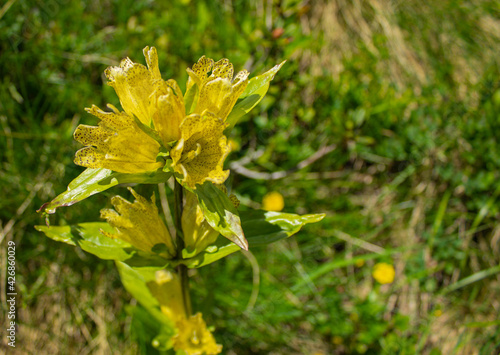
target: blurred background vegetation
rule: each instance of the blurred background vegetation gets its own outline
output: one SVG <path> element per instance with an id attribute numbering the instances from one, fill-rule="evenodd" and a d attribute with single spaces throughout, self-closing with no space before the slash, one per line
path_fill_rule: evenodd
<path id="1" fill-rule="evenodd" d="M 227 354 L 497 354 L 500 347 L 500 183 L 500 66 L 500 3 L 496 0 L 455 1 L 327 0 L 188 1 L 117 0 L 89 1 L 52 0 L 8 0 L 0 5 L 0 205 L 1 269 L 5 271 L 6 241 L 13 240 L 17 245 L 18 353 L 134 354 L 148 347 L 147 319 L 122 287 L 114 264 L 52 241 L 32 228 L 45 222 L 34 210 L 66 189 L 67 184 L 83 170 L 71 161 L 79 146 L 71 136 L 78 123 L 95 124 L 95 119 L 83 111 L 84 107 L 119 103 L 113 89 L 105 84 L 104 69 L 127 56 L 143 64 L 142 47 L 157 46 L 163 78 L 176 78 L 184 88 L 187 69 L 203 54 L 215 59 L 228 57 L 238 70 L 248 68 L 254 76 L 287 59 L 262 103 L 233 132 L 233 144 L 238 147 L 227 160 L 233 185 L 244 206 L 259 208 L 264 194 L 275 190 L 284 196 L 284 212 L 328 214 L 323 222 L 307 227 L 294 238 L 252 251 L 256 260 L 239 253 L 192 273 L 194 308 L 203 312 Z M 99 210 L 109 205 L 109 196 L 119 193 L 128 196 L 125 188 L 117 188 L 51 215 L 51 225 L 99 220 Z M 395 282 L 383 285 L 372 279 L 373 266 L 380 261 L 395 266 Z M 1 272 L 1 319 L 5 319 L 5 272 Z M 260 285 L 253 281 L 260 271 Z"/>

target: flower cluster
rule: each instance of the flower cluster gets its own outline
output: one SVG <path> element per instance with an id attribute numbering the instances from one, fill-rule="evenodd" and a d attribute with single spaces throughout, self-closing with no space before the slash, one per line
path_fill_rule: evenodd
<path id="1" fill-rule="evenodd" d="M 230 151 L 224 131 L 228 126 L 226 120 L 234 105 L 247 86 L 249 73 L 245 70 L 240 72 L 234 77 L 233 65 L 225 58 L 216 62 L 204 56 L 188 70 L 189 77 L 185 96 L 175 80 L 162 80 L 158 65 L 158 56 L 155 48 L 145 47 L 144 52 L 147 66 L 124 59 L 119 66 L 110 67 L 104 72 L 119 98 L 123 112 L 109 104 L 110 112 L 106 112 L 95 106 L 88 108 L 88 112 L 100 119 L 98 126 L 78 125 L 73 137 L 85 146 L 76 153 L 75 163 L 88 168 L 102 168 L 125 174 L 141 174 L 161 170 L 174 174 L 176 179 L 186 188 L 186 203 L 180 228 L 182 241 L 175 240 L 160 217 L 153 197 L 150 202 L 129 188 L 135 198 L 133 204 L 120 196 L 113 197 L 111 201 L 114 209 L 102 209 L 101 216 L 115 229 L 116 233 L 103 232 L 107 237 L 120 239 L 128 243 L 139 252 L 169 260 L 180 258 L 178 243 L 192 256 L 201 252 L 217 239 L 219 232 L 213 229 L 206 220 L 194 191 L 206 181 L 216 184 L 223 184 L 230 172 L 223 170 L 224 162 Z M 188 354 L 219 354 L 222 347 L 216 343 L 200 314 L 191 315 L 184 296 L 179 275 L 172 269 L 165 269 L 157 272 L 156 279 L 147 285 L 151 293 L 159 302 L 161 310 L 175 325 L 178 334 L 172 338 L 174 350 L 182 350 Z"/>
<path id="2" fill-rule="evenodd" d="M 129 58 L 124 59 L 118 67 L 110 67 L 105 72 L 111 86 L 115 89 L 124 112 L 110 106 L 113 112 L 105 112 L 95 106 L 86 110 L 101 120 L 98 126 L 79 125 L 73 137 L 85 146 L 76 153 L 75 163 L 88 168 L 104 168 L 123 173 L 138 173 L 152 171 L 162 168 L 167 170 L 171 169 L 182 184 L 191 189 L 196 189 L 196 185 L 208 181 L 220 184 L 227 179 L 229 172 L 223 170 L 223 163 L 230 151 L 224 131 L 227 126 L 225 121 L 239 97 L 248 85 L 248 71 L 244 70 L 240 72 L 233 78 L 234 72 L 233 66 L 226 58 L 216 62 L 204 56 L 188 70 L 189 77 L 185 96 L 174 79 L 162 80 L 158 65 L 158 56 L 155 48 L 146 47 L 144 51 L 147 67 L 141 64 L 132 62 Z"/>
<path id="3" fill-rule="evenodd" d="M 115 260 L 124 286 L 160 325 L 157 335 L 151 344 L 161 351 L 171 349 L 187 355 L 217 354 L 222 351 L 200 313 L 192 314 L 190 298 L 188 269 L 205 266 L 241 249 L 248 250 L 249 245 L 268 244 L 295 234 L 306 224 L 320 221 L 325 214 L 301 215 L 280 212 L 285 206 L 283 197 L 278 191 L 266 195 L 262 204 L 264 211 L 238 211 L 239 200 L 223 186 L 230 173 L 222 167 L 231 149 L 238 149 L 236 143 L 229 144 L 226 136 L 237 120 L 252 109 L 266 94 L 269 84 L 284 62 L 249 80 L 249 71 L 243 70 L 235 75 L 233 65 L 226 59 L 215 61 L 204 56 L 187 71 L 188 79 L 184 94 L 175 80 L 165 80 L 161 77 L 156 49 L 145 47 L 146 66 L 126 58 L 118 65 L 106 69 L 105 74 L 120 100 L 121 110 L 111 105 L 107 112 L 94 105 L 86 111 L 100 119 L 97 126 L 79 125 L 74 134 L 75 139 L 84 145 L 75 155 L 75 163 L 88 168 L 69 184 L 67 191 L 42 206 L 39 211 L 54 213 L 56 208 L 71 205 L 118 184 L 162 184 L 175 177 L 173 192 L 174 209 L 170 208 L 167 192 L 160 192 L 165 221 L 159 213 L 154 196 L 149 200 L 128 187 L 134 198 L 133 203 L 117 195 L 111 199 L 112 208 L 101 209 L 101 216 L 107 223 L 93 222 L 61 227 L 36 226 L 50 238 L 68 243 L 106 260 Z M 173 216 L 169 216 L 168 210 L 173 210 Z"/>

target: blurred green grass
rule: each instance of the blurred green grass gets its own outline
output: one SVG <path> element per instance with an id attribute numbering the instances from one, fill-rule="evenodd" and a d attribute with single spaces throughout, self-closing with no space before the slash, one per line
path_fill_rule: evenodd
<path id="1" fill-rule="evenodd" d="M 172 1 L 164 4 L 147 1 L 9 1 L 0 7 L 0 157 L 2 264 L 8 239 L 16 241 L 20 328 L 18 334 L 18 346 L 28 353 L 136 353 L 141 346 L 129 334 L 135 302 L 123 291 L 114 265 L 47 239 L 32 227 L 45 222 L 34 210 L 61 192 L 82 169 L 71 162 L 78 145 L 71 136 L 78 123 L 96 123 L 82 108 L 92 105 L 120 104 L 112 89 L 106 85 L 103 70 L 126 56 L 141 63 L 143 46 L 157 46 L 163 77 L 186 81 L 185 69 L 204 54 L 213 58 L 228 57 L 237 69 L 248 68 L 255 76 L 285 59 L 289 60 L 272 83 L 268 96 L 234 131 L 232 138 L 241 148 L 227 159 L 258 173 L 289 171 L 283 179 L 254 179 L 232 172 L 231 181 L 244 205 L 257 208 L 267 191 L 279 191 L 285 198 L 285 211 L 299 213 L 328 213 L 322 224 L 310 226 L 292 239 L 252 251 L 260 270 L 259 298 L 254 306 L 248 302 L 257 286 L 252 282 L 256 264 L 241 253 L 192 273 L 194 304 L 216 328 L 216 337 L 228 354 L 364 354 L 394 353 L 491 354 L 499 350 L 500 243 L 499 204 L 500 153 L 498 149 L 500 96 L 500 4 L 496 1 L 401 2 L 374 0 L 368 2 L 332 1 Z M 126 191 L 119 188 L 60 211 L 50 219 L 53 225 L 98 220 L 100 209 L 109 205 L 109 196 Z M 371 276 L 371 267 L 380 260 L 394 264 L 397 278 L 391 285 L 378 285 Z M 299 171 L 293 170 L 322 147 L 336 148 Z M 6 311 L 4 299 L 5 276 L 2 272 L 2 312 Z"/>

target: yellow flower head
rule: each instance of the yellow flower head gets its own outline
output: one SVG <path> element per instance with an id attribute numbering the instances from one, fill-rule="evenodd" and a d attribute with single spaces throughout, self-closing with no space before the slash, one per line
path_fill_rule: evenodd
<path id="1" fill-rule="evenodd" d="M 183 319 L 177 322 L 178 334 L 173 337 L 173 346 L 176 351 L 183 350 L 187 355 L 218 354 L 222 351 L 222 346 L 216 343 L 212 333 L 207 328 L 201 313 L 192 316 L 188 319 Z"/>
<path id="2" fill-rule="evenodd" d="M 147 283 L 147 285 L 153 296 L 159 301 L 161 310 L 174 324 L 178 321 L 186 318 L 186 313 L 182 290 L 181 282 L 178 274 L 169 270 L 158 270 L 155 274 L 155 280 Z"/>
<path id="3" fill-rule="evenodd" d="M 132 203 L 119 196 L 112 197 L 111 202 L 116 210 L 106 209 L 101 210 L 101 218 L 105 218 L 109 224 L 117 230 L 118 235 L 102 232 L 107 236 L 113 238 L 118 238 L 127 242 L 134 246 L 138 249 L 153 254 L 157 254 L 168 259 L 174 257 L 176 253 L 176 249 L 168 230 L 158 214 L 158 210 L 153 196 L 151 202 L 136 193 L 133 189 L 129 188 L 136 200 Z"/>
<path id="4" fill-rule="evenodd" d="M 206 220 L 198 203 L 196 195 L 186 190 L 186 203 L 183 210 L 182 217 L 182 225 L 185 247 L 190 252 L 194 251 L 199 252 L 203 251 L 208 246 L 214 243 L 220 233 L 213 229 Z"/>
<path id="5" fill-rule="evenodd" d="M 105 74 L 109 80 L 108 84 L 114 88 L 120 100 L 121 105 L 127 114 L 137 117 L 143 123 L 149 126 L 151 121 L 151 116 L 149 110 L 149 99 L 156 87 L 155 81 L 161 80 L 161 76 L 158 65 L 158 56 L 155 48 L 145 47 L 143 51 L 147 61 L 148 67 L 138 63 L 134 63 L 128 57 L 122 60 L 119 67 L 110 67 L 105 70 Z"/>
<path id="6" fill-rule="evenodd" d="M 158 65 L 158 57 L 156 48 L 145 47 L 143 51 L 147 63 L 147 67 L 141 64 L 132 62 L 129 58 L 123 59 L 119 67 L 110 67 L 106 69 L 105 74 L 109 80 L 108 84 L 114 88 L 126 113 L 131 117 L 135 116 L 144 124 L 149 127 L 153 123 L 164 144 L 174 141 L 180 138 L 179 126 L 185 115 L 183 96 L 178 84 L 173 79 L 166 81 L 162 80 Z"/>
<path id="7" fill-rule="evenodd" d="M 115 107 L 108 105 L 114 112 L 104 112 L 95 105 L 87 111 L 101 119 L 99 126 L 79 125 L 75 131 L 74 136 L 75 140 L 87 146 L 76 152 L 74 163 L 89 168 L 104 168 L 123 173 L 135 173 L 156 170 L 164 165 L 160 162 L 156 162 L 156 158 L 160 148 L 160 144 L 141 130 L 137 125 L 132 117 L 123 112 L 119 112 Z"/>
<path id="8" fill-rule="evenodd" d="M 199 93 L 198 99 L 193 113 L 201 113 L 206 110 L 214 113 L 223 120 L 227 118 L 237 100 L 246 88 L 248 81 L 249 72 L 246 70 L 240 71 L 233 80 L 234 71 L 232 63 L 227 59 L 222 59 L 215 63 L 212 59 L 202 56 L 197 63 L 193 65 L 192 69 L 187 69 L 189 76 L 187 87 L 187 91 L 194 85 L 198 85 Z M 211 71 L 210 75 L 207 74 Z"/>
<path id="9" fill-rule="evenodd" d="M 388 284 L 393 282 L 395 277 L 395 271 L 394 267 L 390 264 L 385 263 L 381 262 L 381 263 L 376 263 L 373 269 L 372 275 L 375 280 L 381 284 Z"/>
<path id="10" fill-rule="evenodd" d="M 267 193 L 263 198 L 262 205 L 262 209 L 269 211 L 276 211 L 278 212 L 283 210 L 284 206 L 284 199 L 282 195 L 278 192 L 275 191 Z"/>
<path id="11" fill-rule="evenodd" d="M 218 117 L 213 113 L 205 111 L 200 115 L 196 114 L 192 114 L 186 117 L 181 124 L 180 128 L 181 132 L 181 138 L 170 152 L 173 167 L 176 172 L 183 175 L 182 180 L 182 184 L 194 189 L 196 184 L 201 184 L 207 180 L 217 184 L 222 184 L 227 178 L 230 172 L 222 170 L 224 161 L 230 151 L 226 137 L 222 134 L 227 125 Z"/>

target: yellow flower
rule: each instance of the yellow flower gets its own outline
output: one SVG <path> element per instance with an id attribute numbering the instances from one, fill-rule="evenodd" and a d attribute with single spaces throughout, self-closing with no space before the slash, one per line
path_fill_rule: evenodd
<path id="1" fill-rule="evenodd" d="M 170 142 L 178 140 L 180 137 L 180 125 L 185 116 L 185 110 L 183 97 L 180 88 L 175 80 L 170 79 L 170 80 L 161 82 L 151 97 L 151 115 L 155 129 L 158 133 L 165 147 Z"/>
<path id="2" fill-rule="evenodd" d="M 125 112 L 131 116 L 135 116 L 143 123 L 149 126 L 151 121 L 151 116 L 149 110 L 149 98 L 156 88 L 155 81 L 161 81 L 161 75 L 159 70 L 157 53 L 155 48 L 145 47 L 143 51 L 148 65 L 148 68 L 141 64 L 135 63 L 128 58 L 122 60 L 119 67 L 110 67 L 105 70 L 105 75 L 111 81 L 107 83 L 114 88 L 120 100 L 121 105 Z"/>
<path id="3" fill-rule="evenodd" d="M 183 350 L 187 355 L 218 354 L 222 351 L 222 346 L 216 343 L 212 333 L 207 328 L 201 313 L 192 316 L 188 319 L 183 319 L 177 322 L 178 334 L 173 337 L 173 346 L 176 351 Z"/>
<path id="4" fill-rule="evenodd" d="M 102 232 L 109 237 L 122 239 L 140 250 L 167 258 L 173 258 L 176 254 L 176 248 L 168 230 L 158 214 L 158 210 L 155 203 L 154 194 L 151 203 L 136 193 L 133 189 L 129 188 L 136 200 L 132 203 L 119 196 L 112 197 L 111 202 L 116 210 L 106 209 L 101 210 L 101 218 L 105 218 L 109 224 L 117 230 L 118 235 Z"/>
<path id="5" fill-rule="evenodd" d="M 196 114 L 192 114 L 186 117 L 181 124 L 180 128 L 181 132 L 181 138 L 170 152 L 173 170 L 182 175 L 182 184 L 194 189 L 196 184 L 201 184 L 207 180 L 217 184 L 222 184 L 227 178 L 230 172 L 222 170 L 224 161 L 230 151 L 226 137 L 222 134 L 227 125 L 218 117 L 213 113 L 205 111 L 200 115 Z"/>
<path id="6" fill-rule="evenodd" d="M 283 210 L 284 206 L 284 199 L 282 195 L 278 192 L 275 191 L 267 193 L 263 198 L 262 205 L 262 209 L 269 211 L 276 211 L 278 212 Z"/>
<path id="7" fill-rule="evenodd" d="M 176 81 L 171 79 L 167 81 L 162 80 L 158 65 L 158 57 L 156 48 L 145 47 L 143 51 L 148 67 L 132 62 L 128 57 L 122 61 L 119 67 L 110 67 L 106 69 L 105 74 L 109 80 L 108 84 L 114 88 L 126 113 L 131 117 L 135 116 L 146 126 L 150 127 L 152 121 L 155 128 L 165 145 L 180 138 L 179 126 L 185 115 L 183 95 Z"/>
<path id="8" fill-rule="evenodd" d="M 147 283 L 147 285 L 153 296 L 159 301 L 161 310 L 174 324 L 178 321 L 186 318 L 186 313 L 182 290 L 181 282 L 178 274 L 169 270 L 158 270 L 155 274 L 155 280 Z"/>
<path id="9" fill-rule="evenodd" d="M 187 70 L 189 77 L 186 92 L 194 85 L 198 85 L 198 100 L 193 112 L 199 114 L 206 110 L 212 112 L 223 120 L 227 118 L 237 100 L 246 88 L 248 81 L 249 72 L 246 70 L 240 71 L 233 80 L 234 71 L 232 63 L 227 59 L 222 59 L 215 63 L 212 59 L 202 56 L 192 68 Z M 210 75 L 207 74 L 211 71 Z"/>
<path id="10" fill-rule="evenodd" d="M 395 277 L 395 271 L 394 267 L 390 264 L 385 263 L 381 262 L 376 264 L 373 269 L 372 275 L 375 280 L 381 284 L 388 284 L 393 282 Z"/>
<path id="11" fill-rule="evenodd" d="M 160 144 L 140 129 L 131 116 L 119 111 L 114 107 L 109 105 L 113 112 L 104 112 L 93 104 L 92 108 L 85 110 L 101 119 L 99 126 L 79 125 L 75 131 L 74 136 L 75 140 L 87 146 L 76 152 L 74 163 L 89 168 L 104 168 L 123 173 L 133 173 L 149 171 L 154 171 L 161 167 L 165 164 L 155 161 L 160 148 Z"/>

